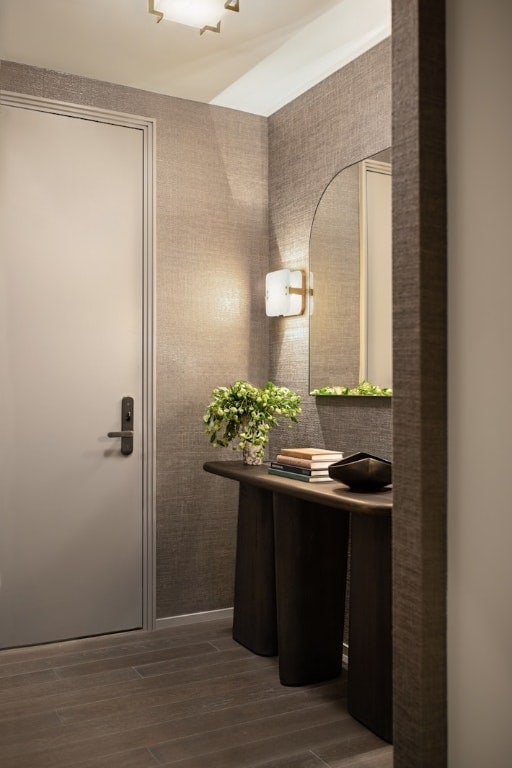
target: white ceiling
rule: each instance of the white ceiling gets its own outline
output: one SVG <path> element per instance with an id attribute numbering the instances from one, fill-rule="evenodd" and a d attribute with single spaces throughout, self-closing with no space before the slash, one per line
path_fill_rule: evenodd
<path id="1" fill-rule="evenodd" d="M 200 35 L 198 30 L 166 21 L 156 24 L 156 17 L 148 13 L 148 0 L 0 0 L 0 58 L 184 98 L 211 103 L 264 115 L 270 114 L 389 35 L 391 30 L 391 0 L 240 0 L 240 13 L 228 13 L 222 21 L 220 34 L 210 32 Z"/>

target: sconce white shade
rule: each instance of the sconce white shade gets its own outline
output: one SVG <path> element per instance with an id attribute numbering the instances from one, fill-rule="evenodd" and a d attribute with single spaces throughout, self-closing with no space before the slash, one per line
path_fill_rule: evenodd
<path id="1" fill-rule="evenodd" d="M 215 26 L 227 12 L 225 5 L 225 0 L 155 0 L 154 5 L 155 10 L 163 14 L 165 19 L 181 24 L 197 28 L 202 28 L 207 25 Z"/>
<path id="2" fill-rule="evenodd" d="M 266 274 L 266 315 L 271 317 L 276 316 L 285 316 L 300 315 L 304 312 L 305 306 L 305 274 L 300 270 L 296 270 L 282 269 Z"/>

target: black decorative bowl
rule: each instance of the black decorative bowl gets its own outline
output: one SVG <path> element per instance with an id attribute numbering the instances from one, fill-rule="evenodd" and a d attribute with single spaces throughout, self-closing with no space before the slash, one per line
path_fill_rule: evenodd
<path id="1" fill-rule="evenodd" d="M 392 482 L 392 462 L 366 453 L 359 452 L 350 455 L 330 465 L 328 470 L 330 477 L 349 486 L 352 490 L 363 491 L 378 491 Z"/>

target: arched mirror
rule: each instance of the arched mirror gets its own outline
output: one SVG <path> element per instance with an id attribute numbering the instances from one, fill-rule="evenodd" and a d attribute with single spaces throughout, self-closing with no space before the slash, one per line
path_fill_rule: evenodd
<path id="1" fill-rule="evenodd" d="M 391 159 L 391 150 L 388 149 L 345 168 L 332 179 L 320 199 L 313 221 L 310 243 L 310 393 L 317 395 L 390 395 L 392 386 Z"/>

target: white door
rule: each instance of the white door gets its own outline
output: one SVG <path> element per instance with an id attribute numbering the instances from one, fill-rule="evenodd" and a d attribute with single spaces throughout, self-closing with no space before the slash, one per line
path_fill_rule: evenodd
<path id="1" fill-rule="evenodd" d="M 143 353 L 143 134 L 139 129 L 13 106 L 0 106 L 0 647 L 18 646 L 135 628 L 142 625 L 143 520 L 142 515 L 143 477 L 142 415 Z M 121 430 L 121 397 L 134 397 L 134 443 L 131 455 L 121 454 L 121 440 L 108 438 L 107 432 Z"/>

